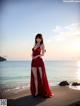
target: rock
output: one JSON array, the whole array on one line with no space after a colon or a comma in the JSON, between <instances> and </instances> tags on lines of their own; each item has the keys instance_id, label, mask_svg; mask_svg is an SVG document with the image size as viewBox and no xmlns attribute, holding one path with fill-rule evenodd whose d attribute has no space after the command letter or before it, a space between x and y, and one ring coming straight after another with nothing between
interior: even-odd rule
<instances>
[{"instance_id":1,"label":"rock","mask_svg":"<svg viewBox=\"0 0 80 106\"><path fill-rule=\"evenodd\" d=\"M74 82L73 81L72 86L80 86L80 83L76 82Z\"/></svg>"},{"instance_id":2,"label":"rock","mask_svg":"<svg viewBox=\"0 0 80 106\"><path fill-rule=\"evenodd\" d=\"M6 61L6 58L0 56L0 61Z\"/></svg>"},{"instance_id":3,"label":"rock","mask_svg":"<svg viewBox=\"0 0 80 106\"><path fill-rule=\"evenodd\" d=\"M70 84L66 81L63 81L59 83L59 86L66 86Z\"/></svg>"}]
</instances>

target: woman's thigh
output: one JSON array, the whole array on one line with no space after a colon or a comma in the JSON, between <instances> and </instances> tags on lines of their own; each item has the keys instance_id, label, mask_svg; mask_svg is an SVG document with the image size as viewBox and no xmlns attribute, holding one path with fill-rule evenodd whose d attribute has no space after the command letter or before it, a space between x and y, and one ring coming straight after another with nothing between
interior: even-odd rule
<instances>
[{"instance_id":1,"label":"woman's thigh","mask_svg":"<svg viewBox=\"0 0 80 106\"><path fill-rule=\"evenodd\" d=\"M35 80L37 79L37 68L36 67L32 67L32 70Z\"/></svg>"},{"instance_id":2,"label":"woman's thigh","mask_svg":"<svg viewBox=\"0 0 80 106\"><path fill-rule=\"evenodd\" d=\"M42 79L42 67L39 67L39 71L41 79Z\"/></svg>"}]
</instances>

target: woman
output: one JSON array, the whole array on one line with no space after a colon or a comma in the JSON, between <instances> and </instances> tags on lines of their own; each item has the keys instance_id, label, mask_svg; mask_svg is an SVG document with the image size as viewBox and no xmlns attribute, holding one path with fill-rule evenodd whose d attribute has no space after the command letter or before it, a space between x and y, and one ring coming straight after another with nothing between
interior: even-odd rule
<instances>
[{"instance_id":1,"label":"woman","mask_svg":"<svg viewBox=\"0 0 80 106\"><path fill-rule=\"evenodd\" d=\"M42 34L38 33L35 38L35 44L33 48L32 49L32 55L31 70L31 75L30 88L31 94L34 96L38 96L39 95L45 97L50 97L54 95L51 90L50 86L49 86L46 73L45 68L45 66L42 58L40 57L44 55L45 51L45 49L43 41Z\"/></svg>"}]
</instances>

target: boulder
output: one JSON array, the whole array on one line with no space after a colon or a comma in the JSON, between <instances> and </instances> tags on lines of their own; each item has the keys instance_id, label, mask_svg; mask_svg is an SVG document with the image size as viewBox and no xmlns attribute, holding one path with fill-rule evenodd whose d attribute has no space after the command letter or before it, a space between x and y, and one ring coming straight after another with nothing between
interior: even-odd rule
<instances>
[{"instance_id":1,"label":"boulder","mask_svg":"<svg viewBox=\"0 0 80 106\"><path fill-rule=\"evenodd\" d=\"M66 81L63 81L59 83L59 86L66 86L70 84Z\"/></svg>"},{"instance_id":2,"label":"boulder","mask_svg":"<svg viewBox=\"0 0 80 106\"><path fill-rule=\"evenodd\" d=\"M74 82L73 81L72 86L80 86L80 83L76 82Z\"/></svg>"}]
</instances>

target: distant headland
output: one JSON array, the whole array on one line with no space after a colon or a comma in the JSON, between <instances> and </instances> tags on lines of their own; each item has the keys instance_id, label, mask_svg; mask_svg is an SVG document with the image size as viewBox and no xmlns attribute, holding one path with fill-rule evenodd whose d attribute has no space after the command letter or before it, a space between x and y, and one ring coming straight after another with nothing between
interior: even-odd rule
<instances>
[{"instance_id":1,"label":"distant headland","mask_svg":"<svg viewBox=\"0 0 80 106\"><path fill-rule=\"evenodd\" d=\"M6 61L7 59L1 56L0 57L0 63L2 61Z\"/></svg>"}]
</instances>

